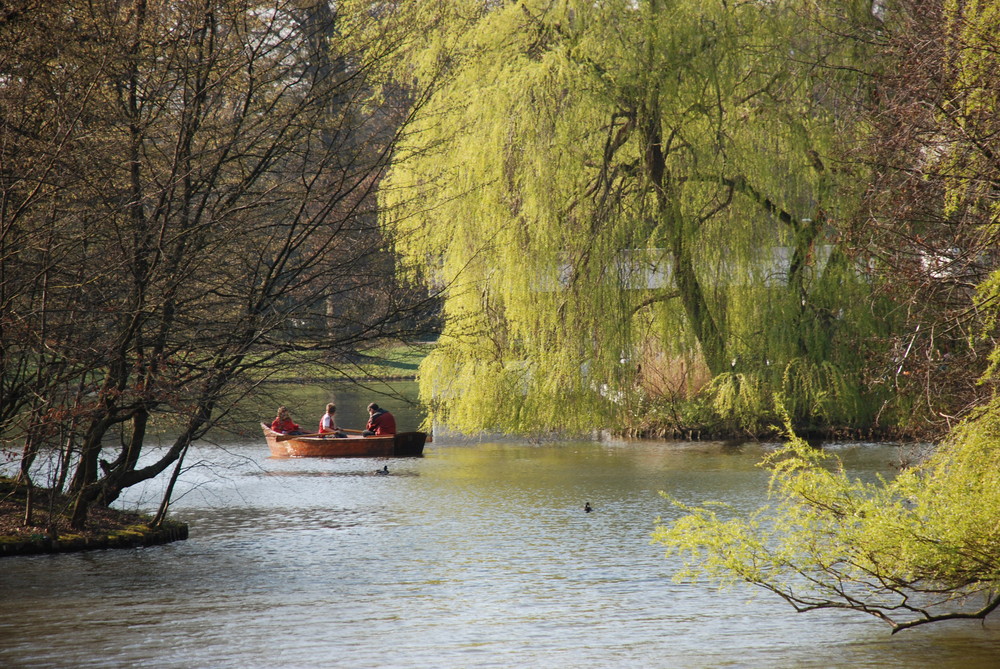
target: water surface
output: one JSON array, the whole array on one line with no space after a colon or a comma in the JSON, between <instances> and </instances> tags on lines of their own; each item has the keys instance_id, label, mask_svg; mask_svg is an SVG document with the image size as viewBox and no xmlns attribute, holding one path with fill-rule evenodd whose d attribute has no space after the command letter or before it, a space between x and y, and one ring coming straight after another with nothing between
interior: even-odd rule
<instances>
[{"instance_id":1,"label":"water surface","mask_svg":"<svg viewBox=\"0 0 1000 669\"><path fill-rule=\"evenodd\" d=\"M887 627L859 614L831 612L797 614L776 598L744 587L721 593L705 585L673 583L673 564L648 539L657 517L676 513L658 494L662 489L691 502L713 499L750 509L765 502L766 472L755 466L766 446L659 442L430 444L423 459L271 459L262 439L219 445L200 444L192 453L172 515L190 524L190 540L157 547L3 559L0 569L0 667L683 667L995 667L1000 656L1000 623L955 623L889 635ZM854 474L888 473L900 454L893 446L858 444L835 446ZM120 505L150 510L158 505L161 482L130 492ZM588 515L581 509L588 500L596 510ZM388 476L373 473L386 464Z\"/></svg>"}]
</instances>

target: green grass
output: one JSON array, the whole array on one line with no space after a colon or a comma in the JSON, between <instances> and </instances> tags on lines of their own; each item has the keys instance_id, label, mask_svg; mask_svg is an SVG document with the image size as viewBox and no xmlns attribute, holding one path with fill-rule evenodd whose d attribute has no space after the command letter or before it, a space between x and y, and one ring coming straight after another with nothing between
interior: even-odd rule
<instances>
[{"instance_id":1,"label":"green grass","mask_svg":"<svg viewBox=\"0 0 1000 669\"><path fill-rule=\"evenodd\" d=\"M295 381L306 379L366 378L371 379L411 379L415 377L420 363L433 347L434 343L419 343L370 349L359 354L353 361L325 361L324 354L317 352L288 354L286 364L280 366L280 371L268 376L269 381Z\"/></svg>"}]
</instances>

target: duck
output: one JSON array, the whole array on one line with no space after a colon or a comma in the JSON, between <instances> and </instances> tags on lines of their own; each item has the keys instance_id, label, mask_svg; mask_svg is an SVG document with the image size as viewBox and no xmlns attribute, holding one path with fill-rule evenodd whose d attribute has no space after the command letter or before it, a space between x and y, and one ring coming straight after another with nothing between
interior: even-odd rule
<instances>
[{"instance_id":1,"label":"duck","mask_svg":"<svg viewBox=\"0 0 1000 669\"><path fill-rule=\"evenodd\" d=\"M593 510L589 502L586 502L584 508L585 513L589 513Z\"/></svg>"},{"instance_id":2,"label":"duck","mask_svg":"<svg viewBox=\"0 0 1000 669\"><path fill-rule=\"evenodd\" d=\"M388 475L389 473L387 465L381 469L374 472L377 475Z\"/></svg>"}]
</instances>

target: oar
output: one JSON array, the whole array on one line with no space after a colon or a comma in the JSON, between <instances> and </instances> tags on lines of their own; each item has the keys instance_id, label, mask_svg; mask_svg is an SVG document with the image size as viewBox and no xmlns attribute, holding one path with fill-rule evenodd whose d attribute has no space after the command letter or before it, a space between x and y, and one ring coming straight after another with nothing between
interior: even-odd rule
<instances>
[{"instance_id":1,"label":"oar","mask_svg":"<svg viewBox=\"0 0 1000 669\"><path fill-rule=\"evenodd\" d=\"M348 428L340 427L338 429L341 431L351 433L358 434L362 434L365 432L362 430L352 429Z\"/></svg>"},{"instance_id":2,"label":"oar","mask_svg":"<svg viewBox=\"0 0 1000 669\"><path fill-rule=\"evenodd\" d=\"M277 435L275 439L277 442L308 437L319 437L324 435L318 433L314 433L312 434L285 434Z\"/></svg>"}]
</instances>

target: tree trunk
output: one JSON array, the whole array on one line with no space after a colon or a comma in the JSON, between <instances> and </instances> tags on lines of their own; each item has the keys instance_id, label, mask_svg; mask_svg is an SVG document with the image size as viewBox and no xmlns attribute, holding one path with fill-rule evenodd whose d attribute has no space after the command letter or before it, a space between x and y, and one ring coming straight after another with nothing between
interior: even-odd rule
<instances>
[{"instance_id":1,"label":"tree trunk","mask_svg":"<svg viewBox=\"0 0 1000 669\"><path fill-rule=\"evenodd\" d=\"M701 348L705 362L713 374L719 374L726 370L724 341L718 325L707 302L703 289L697 277L684 219L666 167L658 102L655 95L651 95L651 107L639 113L646 116L640 123L644 148L644 166L646 175L654 191L657 218L660 228L665 231L667 244L671 257L674 280L682 305Z\"/></svg>"}]
</instances>

